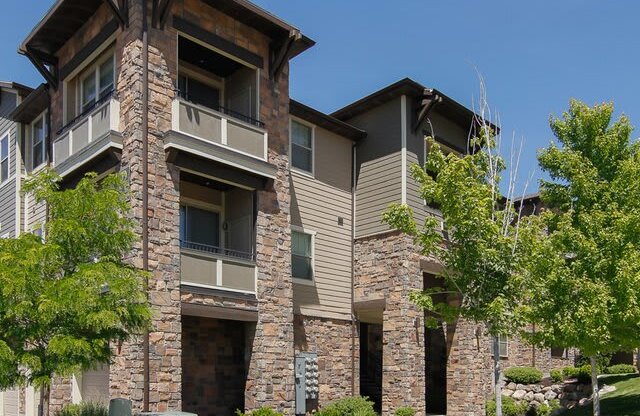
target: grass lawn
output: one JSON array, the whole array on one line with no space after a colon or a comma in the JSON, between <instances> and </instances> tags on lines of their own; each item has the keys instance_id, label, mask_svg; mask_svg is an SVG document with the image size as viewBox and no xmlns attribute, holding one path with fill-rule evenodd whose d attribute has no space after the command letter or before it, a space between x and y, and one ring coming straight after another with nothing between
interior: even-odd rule
<instances>
[{"instance_id":1,"label":"grass lawn","mask_svg":"<svg viewBox=\"0 0 640 416\"><path fill-rule=\"evenodd\" d=\"M601 382L608 385L614 385L616 390L601 397L601 416L640 416L640 375L636 374L628 375L614 375L604 376L600 378ZM563 416L589 416L593 414L592 405L575 408L564 413Z\"/></svg>"}]
</instances>

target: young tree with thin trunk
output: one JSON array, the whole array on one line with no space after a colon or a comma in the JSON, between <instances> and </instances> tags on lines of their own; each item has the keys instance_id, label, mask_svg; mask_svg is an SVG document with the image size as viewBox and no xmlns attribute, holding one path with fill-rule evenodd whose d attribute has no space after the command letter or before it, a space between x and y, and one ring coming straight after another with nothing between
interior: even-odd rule
<instances>
[{"instance_id":1,"label":"young tree with thin trunk","mask_svg":"<svg viewBox=\"0 0 640 416\"><path fill-rule=\"evenodd\" d=\"M109 362L114 352L112 347L149 328L151 314L143 286L143 274L124 261L131 251L135 240L128 199L129 195L125 180L119 175L111 175L99 182L95 175L87 175L73 190L59 190L56 176L48 171L38 175L27 184L26 191L33 192L36 200L47 202L49 212L44 238L26 233L16 238L0 240L0 389L28 385L39 388L43 414L48 415L50 388L54 376L69 376L76 372Z\"/></svg>"},{"instance_id":2,"label":"young tree with thin trunk","mask_svg":"<svg viewBox=\"0 0 640 416\"><path fill-rule=\"evenodd\" d=\"M484 324L489 335L494 338L493 348L497 415L501 416L501 372L498 336L514 334L520 327L516 313L521 303L524 283L519 272L520 247L518 241L521 217L514 207L517 167L519 155L512 143L511 161L506 196L501 193L500 184L507 165L499 153L500 141L499 129L487 121L488 108L484 94L484 85L481 78L481 95L479 116L475 119L476 129L469 142L467 155L444 154L436 142L429 138L430 149L424 166L413 165L410 172L420 186L421 196L428 204L438 206L445 226L443 231L440 219L429 215L423 224L416 224L412 210L406 205L393 205L384 214L383 221L395 228L413 237L423 255L435 257L444 266L440 276L443 280L443 287L431 288L412 294L412 300L419 306L430 313L426 325L436 325L437 321L452 322L459 317ZM438 294L448 294L460 300L455 305L445 302L433 302Z\"/></svg>"},{"instance_id":3,"label":"young tree with thin trunk","mask_svg":"<svg viewBox=\"0 0 640 416\"><path fill-rule=\"evenodd\" d=\"M536 332L528 337L539 346L575 347L591 359L594 415L599 415L600 407L595 359L597 355L632 350L640 346L640 150L639 143L630 141L632 128L627 117L623 116L612 124L613 104L603 104L590 107L581 102L572 100L568 111L560 118L552 118L550 123L559 145L553 143L538 154L539 164L552 178L541 183L541 199L545 210L539 218L531 220L538 223L538 232L523 239L527 259L529 302L524 312L528 320L536 324Z\"/></svg>"}]
</instances>

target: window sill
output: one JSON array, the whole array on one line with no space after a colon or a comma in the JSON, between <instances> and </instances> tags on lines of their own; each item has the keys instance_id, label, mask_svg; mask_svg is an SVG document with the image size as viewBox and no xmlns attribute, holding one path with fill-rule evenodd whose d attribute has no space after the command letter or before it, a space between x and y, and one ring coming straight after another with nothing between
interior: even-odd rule
<instances>
[{"instance_id":1,"label":"window sill","mask_svg":"<svg viewBox=\"0 0 640 416\"><path fill-rule=\"evenodd\" d=\"M312 172L306 171L302 169L298 168L296 168L290 165L290 170L291 172L301 176L307 177L313 179L315 179L314 173Z\"/></svg>"},{"instance_id":2,"label":"window sill","mask_svg":"<svg viewBox=\"0 0 640 416\"><path fill-rule=\"evenodd\" d=\"M315 280L313 279L310 280L301 278L292 277L293 283L296 284L308 286L315 286Z\"/></svg>"}]
</instances>

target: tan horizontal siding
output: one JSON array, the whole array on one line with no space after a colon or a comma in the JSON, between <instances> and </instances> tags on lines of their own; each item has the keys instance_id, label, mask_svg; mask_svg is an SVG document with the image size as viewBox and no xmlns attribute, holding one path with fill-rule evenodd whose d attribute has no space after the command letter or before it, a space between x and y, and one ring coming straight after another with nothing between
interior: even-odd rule
<instances>
[{"instance_id":1,"label":"tan horizontal siding","mask_svg":"<svg viewBox=\"0 0 640 416\"><path fill-rule=\"evenodd\" d=\"M356 189L356 238L388 231L390 227L381 223L382 215L389 205L401 201L401 153L397 152L361 164Z\"/></svg>"},{"instance_id":2,"label":"tan horizontal siding","mask_svg":"<svg viewBox=\"0 0 640 416\"><path fill-rule=\"evenodd\" d=\"M294 306L297 311L309 315L349 319L351 311L351 193L305 175L292 172L292 225L300 226L307 230L315 232L314 284L310 285L294 283ZM338 217L343 217L343 226L338 225Z\"/></svg>"}]
</instances>

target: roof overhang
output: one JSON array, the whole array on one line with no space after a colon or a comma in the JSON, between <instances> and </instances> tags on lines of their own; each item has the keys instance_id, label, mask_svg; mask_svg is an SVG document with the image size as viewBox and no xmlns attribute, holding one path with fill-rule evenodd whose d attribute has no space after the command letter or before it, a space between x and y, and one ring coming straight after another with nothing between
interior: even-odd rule
<instances>
[{"instance_id":1,"label":"roof overhang","mask_svg":"<svg viewBox=\"0 0 640 416\"><path fill-rule=\"evenodd\" d=\"M44 111L46 110L49 104L49 99L48 84L42 84L34 90L10 113L9 118L16 122L25 123L29 123L31 122Z\"/></svg>"},{"instance_id":2,"label":"roof overhang","mask_svg":"<svg viewBox=\"0 0 640 416\"><path fill-rule=\"evenodd\" d=\"M311 47L315 45L315 41L301 34L298 28L293 26L258 6L246 0L201 0L205 3L217 9L239 21L255 29L268 36L275 41L287 39L292 36L296 39L293 43L289 58L293 58Z\"/></svg>"},{"instance_id":3,"label":"roof overhang","mask_svg":"<svg viewBox=\"0 0 640 416\"><path fill-rule=\"evenodd\" d=\"M36 51L42 54L52 56L82 27L97 10L104 0L57 0L54 4L21 44L19 48L19 53L26 54L32 51Z\"/></svg>"},{"instance_id":4,"label":"roof overhang","mask_svg":"<svg viewBox=\"0 0 640 416\"><path fill-rule=\"evenodd\" d=\"M330 116L292 99L290 102L290 114L341 136L354 140L359 140L364 138L367 136L367 132L350 125L334 117Z\"/></svg>"},{"instance_id":5,"label":"roof overhang","mask_svg":"<svg viewBox=\"0 0 640 416\"><path fill-rule=\"evenodd\" d=\"M24 97L28 96L33 90L33 88L24 85L16 82L12 82L0 81L0 88L5 89L12 90L17 92L19 96Z\"/></svg>"}]
</instances>

